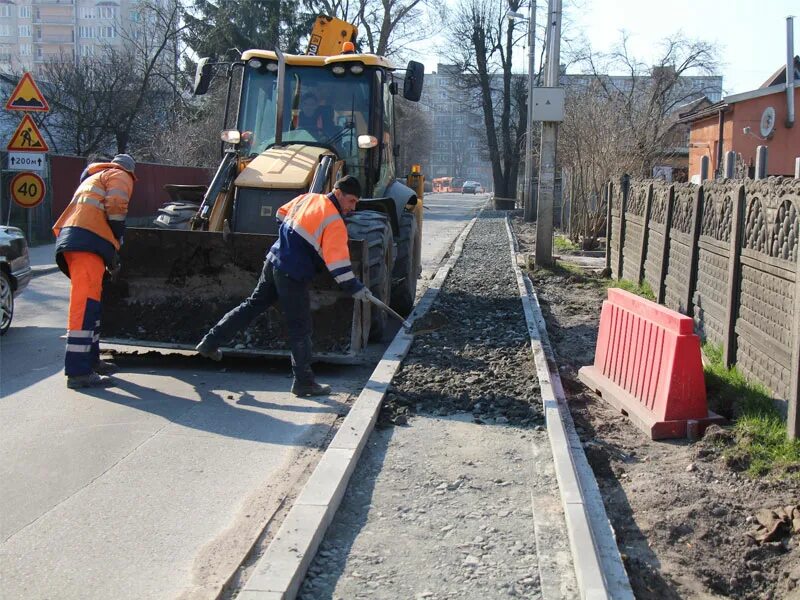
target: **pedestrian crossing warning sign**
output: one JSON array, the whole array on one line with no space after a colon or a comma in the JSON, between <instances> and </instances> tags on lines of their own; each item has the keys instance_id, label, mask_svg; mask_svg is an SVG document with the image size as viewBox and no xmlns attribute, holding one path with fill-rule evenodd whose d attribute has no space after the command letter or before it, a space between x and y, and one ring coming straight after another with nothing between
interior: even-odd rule
<instances>
[{"instance_id":1,"label":"pedestrian crossing warning sign","mask_svg":"<svg viewBox=\"0 0 800 600\"><path fill-rule=\"evenodd\" d=\"M30 115L26 114L17 128L10 141L7 147L7 151L36 152L47 152L49 149L44 139Z\"/></svg>"},{"instance_id":2,"label":"pedestrian crossing warning sign","mask_svg":"<svg viewBox=\"0 0 800 600\"><path fill-rule=\"evenodd\" d=\"M33 79L30 73L25 73L13 91L5 106L6 110L10 110L38 112L49 112L49 105Z\"/></svg>"}]
</instances>

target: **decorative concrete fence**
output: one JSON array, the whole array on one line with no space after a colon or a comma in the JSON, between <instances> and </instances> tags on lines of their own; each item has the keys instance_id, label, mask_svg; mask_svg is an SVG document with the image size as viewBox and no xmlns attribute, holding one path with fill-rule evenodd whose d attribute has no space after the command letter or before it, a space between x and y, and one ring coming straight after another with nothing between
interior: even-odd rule
<instances>
[{"instance_id":1,"label":"decorative concrete fence","mask_svg":"<svg viewBox=\"0 0 800 600\"><path fill-rule=\"evenodd\" d=\"M609 254L607 261L613 276L651 285L658 302L693 318L696 331L703 339L722 346L726 365L736 365L745 376L768 387L785 413L790 436L799 437L798 398L800 394L800 281L798 253L800 234L800 179L725 180L695 184L670 184L657 180L631 180L626 177L609 184L607 195L609 199L607 233Z\"/></svg>"}]
</instances>

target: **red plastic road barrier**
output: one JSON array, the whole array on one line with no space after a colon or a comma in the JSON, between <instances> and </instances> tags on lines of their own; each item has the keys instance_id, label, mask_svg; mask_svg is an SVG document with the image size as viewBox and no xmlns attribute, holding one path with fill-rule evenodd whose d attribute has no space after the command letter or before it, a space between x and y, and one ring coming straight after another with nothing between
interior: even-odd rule
<instances>
[{"instance_id":1,"label":"red plastic road barrier","mask_svg":"<svg viewBox=\"0 0 800 600\"><path fill-rule=\"evenodd\" d=\"M610 288L602 309L594 365L580 368L579 378L608 402L618 408L653 439L696 437L712 422L725 422L721 416L708 412L699 337L693 333L693 319L621 289Z\"/></svg>"}]
</instances>

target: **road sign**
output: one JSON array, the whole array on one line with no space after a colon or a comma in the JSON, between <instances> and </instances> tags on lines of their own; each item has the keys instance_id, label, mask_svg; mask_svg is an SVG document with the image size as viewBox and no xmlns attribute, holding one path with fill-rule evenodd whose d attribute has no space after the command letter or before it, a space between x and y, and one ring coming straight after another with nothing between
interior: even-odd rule
<instances>
[{"instance_id":1,"label":"road sign","mask_svg":"<svg viewBox=\"0 0 800 600\"><path fill-rule=\"evenodd\" d=\"M10 141L7 147L7 151L32 152L47 152L49 149L44 139L30 115L26 114L17 128Z\"/></svg>"},{"instance_id":2,"label":"road sign","mask_svg":"<svg viewBox=\"0 0 800 600\"><path fill-rule=\"evenodd\" d=\"M11 152L8 155L8 169L18 171L41 171L45 169L46 165L46 155L43 153Z\"/></svg>"},{"instance_id":3,"label":"road sign","mask_svg":"<svg viewBox=\"0 0 800 600\"><path fill-rule=\"evenodd\" d=\"M6 110L17 111L49 112L49 105L33 79L30 73L25 73L13 91L5 106Z\"/></svg>"},{"instance_id":4,"label":"road sign","mask_svg":"<svg viewBox=\"0 0 800 600\"><path fill-rule=\"evenodd\" d=\"M45 192L45 184L41 177L33 173L26 172L17 174L11 181L11 194L15 203L24 208L32 208L40 204L43 199Z\"/></svg>"}]
</instances>

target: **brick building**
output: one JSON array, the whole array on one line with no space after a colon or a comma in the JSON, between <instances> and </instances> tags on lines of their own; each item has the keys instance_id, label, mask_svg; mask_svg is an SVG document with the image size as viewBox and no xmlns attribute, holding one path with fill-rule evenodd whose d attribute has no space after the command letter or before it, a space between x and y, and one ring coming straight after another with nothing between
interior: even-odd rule
<instances>
[{"instance_id":1,"label":"brick building","mask_svg":"<svg viewBox=\"0 0 800 600\"><path fill-rule=\"evenodd\" d=\"M756 149L760 144L768 147L767 173L771 175L793 175L795 160L800 154L800 123L795 122L794 127L787 127L786 66L777 71L758 88L751 91L727 96L716 102L692 109L681 115L681 122L690 125L689 158L689 178L699 182L702 156L708 156L710 163L710 177L722 171L725 152L736 151L739 175L752 175L755 163ZM794 101L796 107L800 107L800 56L794 58Z\"/></svg>"}]
</instances>

